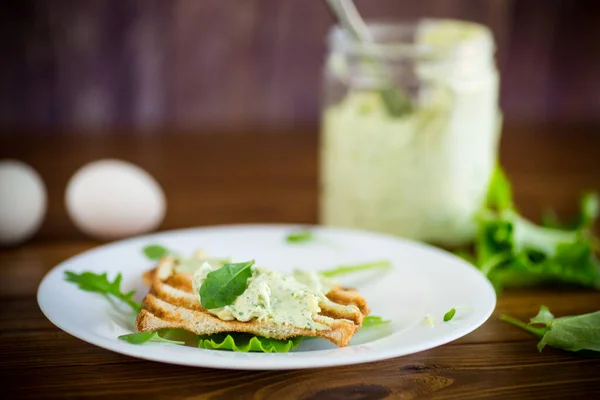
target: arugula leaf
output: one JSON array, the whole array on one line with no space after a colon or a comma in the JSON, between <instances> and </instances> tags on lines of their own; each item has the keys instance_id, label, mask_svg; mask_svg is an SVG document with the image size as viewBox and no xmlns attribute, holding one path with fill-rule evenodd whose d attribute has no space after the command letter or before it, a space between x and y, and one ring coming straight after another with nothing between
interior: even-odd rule
<instances>
[{"instance_id":1,"label":"arugula leaf","mask_svg":"<svg viewBox=\"0 0 600 400\"><path fill-rule=\"evenodd\" d=\"M593 244L583 232L559 230L538 226L526 220L511 210L505 211L485 221L486 236L478 239L476 246L479 250L478 267L496 286L519 286L524 283L539 284L557 282L569 283L589 287L600 287L600 265L594 253Z\"/></svg>"},{"instance_id":2,"label":"arugula leaf","mask_svg":"<svg viewBox=\"0 0 600 400\"><path fill-rule=\"evenodd\" d=\"M156 244L152 244L144 247L143 252L148 259L153 260L157 260L161 259L161 258L166 255L171 254L173 253L166 248L160 245Z\"/></svg>"},{"instance_id":3,"label":"arugula leaf","mask_svg":"<svg viewBox=\"0 0 600 400\"><path fill-rule=\"evenodd\" d=\"M559 348L570 351L589 350L600 352L600 311L597 312L576 316L557 318L547 323L548 330L537 346L540 351L547 345L552 347Z\"/></svg>"},{"instance_id":4,"label":"arugula leaf","mask_svg":"<svg viewBox=\"0 0 600 400\"><path fill-rule=\"evenodd\" d=\"M576 225L577 228L582 228L591 226L595 221L598 217L600 213L600 201L598 193L592 192L588 192L583 195L580 201L580 215Z\"/></svg>"},{"instance_id":5,"label":"arugula leaf","mask_svg":"<svg viewBox=\"0 0 600 400\"><path fill-rule=\"evenodd\" d=\"M209 273L200 288L201 305L206 309L212 309L222 307L233 303L237 297L245 291L247 286L247 280L251 277L252 273L251 267L256 262L253 260L240 263L229 263L220 268Z\"/></svg>"},{"instance_id":6,"label":"arugula leaf","mask_svg":"<svg viewBox=\"0 0 600 400\"><path fill-rule=\"evenodd\" d=\"M70 271L65 271L65 280L77 284L81 290L98 293L102 294L106 296L111 295L128 304L134 311L139 312L141 309L141 305L132 299L135 293L133 290L127 293L121 292L120 286L123 274L119 273L113 282L109 281L106 273L98 274L91 272L84 272L80 274Z\"/></svg>"},{"instance_id":7,"label":"arugula leaf","mask_svg":"<svg viewBox=\"0 0 600 400\"><path fill-rule=\"evenodd\" d=\"M488 191L486 202L486 206L491 209L495 209L499 211L507 209L512 209L514 208L512 192L512 187L505 173L500 165L497 165L493 173Z\"/></svg>"},{"instance_id":8,"label":"arugula leaf","mask_svg":"<svg viewBox=\"0 0 600 400\"><path fill-rule=\"evenodd\" d=\"M529 324L525 324L517 319L504 315L499 318L503 321L508 322L521 328L535 335L541 339L537 346L540 353L546 345L557 348L569 351L573 351L588 350L600 352L600 311L590 313L576 316L570 316L555 318L546 306L541 306L537 315L531 319ZM531 325L542 325L537 328Z\"/></svg>"},{"instance_id":9,"label":"arugula leaf","mask_svg":"<svg viewBox=\"0 0 600 400\"><path fill-rule=\"evenodd\" d=\"M370 328L389 325L392 322L389 320L383 320L382 317L378 316L365 316L363 319L361 329Z\"/></svg>"},{"instance_id":10,"label":"arugula leaf","mask_svg":"<svg viewBox=\"0 0 600 400\"><path fill-rule=\"evenodd\" d=\"M383 269L387 269L393 267L389 260L381 260L372 262L354 265L342 266L337 267L333 269L321 272L320 271L320 275L327 277L331 277L344 275L352 273L366 270L382 268Z\"/></svg>"},{"instance_id":11,"label":"arugula leaf","mask_svg":"<svg viewBox=\"0 0 600 400\"><path fill-rule=\"evenodd\" d=\"M293 232L286 236L286 241L291 244L295 244L304 243L314 240L314 236L312 232L309 230L301 230L299 231Z\"/></svg>"},{"instance_id":12,"label":"arugula leaf","mask_svg":"<svg viewBox=\"0 0 600 400\"><path fill-rule=\"evenodd\" d=\"M297 348L304 337L296 337L286 340L271 339L247 334L237 333L231 333L229 334L216 334L208 336L201 336L198 341L198 348L225 350L231 350L237 352L244 352L285 353Z\"/></svg>"},{"instance_id":13,"label":"arugula leaf","mask_svg":"<svg viewBox=\"0 0 600 400\"><path fill-rule=\"evenodd\" d=\"M477 220L478 226L474 244L475 259L473 263L485 274L498 291L507 286L513 287L537 285L549 283L565 283L600 289L600 263L595 253L598 243L589 230L598 214L598 196L591 193L584 194L580 202L580 215L573 229L568 230L536 225L516 213L512 199L510 184L501 167L497 166L492 178L485 207L478 213Z\"/></svg>"},{"instance_id":14,"label":"arugula leaf","mask_svg":"<svg viewBox=\"0 0 600 400\"><path fill-rule=\"evenodd\" d=\"M534 335L540 339L543 337L546 332L546 328L536 328L529 325L517 319L501 313L500 320L502 321L510 323Z\"/></svg>"},{"instance_id":15,"label":"arugula leaf","mask_svg":"<svg viewBox=\"0 0 600 400\"><path fill-rule=\"evenodd\" d=\"M443 318L444 322L447 322L451 320L455 316L456 312L456 308L452 308L446 313L445 313Z\"/></svg>"},{"instance_id":16,"label":"arugula leaf","mask_svg":"<svg viewBox=\"0 0 600 400\"><path fill-rule=\"evenodd\" d=\"M159 331L155 331L153 332L141 332L128 334L119 336L118 339L125 341L131 344L135 344L137 345L146 343L150 341L164 342L167 343L182 345L186 343L183 341L177 341L171 340L164 338L159 335Z\"/></svg>"}]
</instances>

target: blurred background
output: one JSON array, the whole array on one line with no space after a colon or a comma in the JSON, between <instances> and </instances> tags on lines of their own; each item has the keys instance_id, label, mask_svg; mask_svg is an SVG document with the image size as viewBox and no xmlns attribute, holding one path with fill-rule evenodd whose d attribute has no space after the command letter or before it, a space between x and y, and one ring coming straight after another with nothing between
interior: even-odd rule
<instances>
[{"instance_id":1,"label":"blurred background","mask_svg":"<svg viewBox=\"0 0 600 400\"><path fill-rule=\"evenodd\" d=\"M0 132L6 135L26 131L41 134L57 131L86 135L118 130L123 133L189 131L194 133L274 131L283 134L291 129L317 129L319 122L319 92L325 48L325 34L334 21L321 0L288 0L24 0L3 2L0 26L3 51L0 78ZM424 16L465 19L491 26L498 44L498 63L501 73L501 102L506 124L553 124L600 125L600 1L594 0L356 0L357 5L366 19L406 19Z\"/></svg>"},{"instance_id":2,"label":"blurred background","mask_svg":"<svg viewBox=\"0 0 600 400\"><path fill-rule=\"evenodd\" d=\"M85 238L69 219L65 205L65 190L72 175L85 164L104 158L117 158L134 163L153 175L166 194L167 212L160 229L227 223L260 222L289 222L312 223L318 221L319 134L323 67L327 52L326 35L334 20L323 0L26 0L3 2L0 18L2 57L0 80L0 159L19 159L36 169L49 192L47 213L36 239ZM366 19L452 18L479 22L492 28L497 45L497 64L500 70L500 105L504 114L500 157L514 184L515 197L523 214L537 221L542 209L553 206L560 215L572 215L577 209L577 196L584 190L599 189L596 139L600 134L600 0L356 0L357 6Z\"/></svg>"}]
</instances>

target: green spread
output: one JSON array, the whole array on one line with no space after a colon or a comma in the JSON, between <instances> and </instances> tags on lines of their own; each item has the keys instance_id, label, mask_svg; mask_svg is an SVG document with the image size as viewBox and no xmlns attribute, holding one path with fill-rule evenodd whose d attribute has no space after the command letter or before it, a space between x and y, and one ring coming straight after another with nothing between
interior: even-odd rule
<instances>
[{"instance_id":1,"label":"green spread","mask_svg":"<svg viewBox=\"0 0 600 400\"><path fill-rule=\"evenodd\" d=\"M314 322L313 317L320 312L319 302L327 301L324 291L329 289L331 284L328 280L319 278L318 274L297 271L292 275L284 275L278 272L258 267L252 269L252 275L248 280L246 290L231 304L223 307L206 310L223 320L249 321L254 320L271 320L278 324L288 324L296 327L314 330L329 330L328 326ZM205 262L195 271L193 278L193 288L200 302L199 291L208 274L221 267Z\"/></svg>"}]
</instances>

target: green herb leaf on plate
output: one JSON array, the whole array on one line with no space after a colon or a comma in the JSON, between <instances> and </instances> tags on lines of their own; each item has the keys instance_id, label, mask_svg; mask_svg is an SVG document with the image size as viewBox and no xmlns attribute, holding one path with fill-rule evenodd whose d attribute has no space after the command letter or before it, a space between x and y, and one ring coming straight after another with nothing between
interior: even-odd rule
<instances>
[{"instance_id":1,"label":"green herb leaf on plate","mask_svg":"<svg viewBox=\"0 0 600 400\"><path fill-rule=\"evenodd\" d=\"M285 353L297 348L304 337L296 337L286 340L279 340L266 338L247 334L235 333L229 334L216 334L208 336L200 336L198 343L199 348L222 350L231 350L237 352L244 352Z\"/></svg>"},{"instance_id":2,"label":"green herb leaf on plate","mask_svg":"<svg viewBox=\"0 0 600 400\"><path fill-rule=\"evenodd\" d=\"M452 320L456 313L456 308L452 308L452 309L445 313L443 318L444 322L448 322L448 321Z\"/></svg>"},{"instance_id":3,"label":"green herb leaf on plate","mask_svg":"<svg viewBox=\"0 0 600 400\"><path fill-rule=\"evenodd\" d=\"M148 259L153 260L158 260L162 258L162 257L172 253L166 248L160 245L156 244L152 244L144 247L143 252Z\"/></svg>"},{"instance_id":4,"label":"green herb leaf on plate","mask_svg":"<svg viewBox=\"0 0 600 400\"><path fill-rule=\"evenodd\" d=\"M98 274L91 272L84 272L80 274L70 271L65 271L65 280L77 284L80 290L98 293L102 294L106 296L111 295L129 305L134 311L139 312L141 309L141 305L132 299L135 293L133 290L124 294L120 288L122 277L121 273L118 274L113 282L109 281L106 273Z\"/></svg>"},{"instance_id":5,"label":"green herb leaf on plate","mask_svg":"<svg viewBox=\"0 0 600 400\"><path fill-rule=\"evenodd\" d=\"M186 342L182 341L176 341L167 339L160 336L158 330L153 332L141 332L128 334L119 336L118 338L131 344L135 344L137 345L146 343L150 341L162 342L167 343L183 345Z\"/></svg>"},{"instance_id":6,"label":"green herb leaf on plate","mask_svg":"<svg viewBox=\"0 0 600 400\"><path fill-rule=\"evenodd\" d=\"M251 277L252 273L251 267L256 262L253 260L239 263L229 263L220 268L209 273L200 288L201 305L206 309L212 309L221 307L232 304L238 296L242 294L247 288L247 280Z\"/></svg>"},{"instance_id":7,"label":"green herb leaf on plate","mask_svg":"<svg viewBox=\"0 0 600 400\"><path fill-rule=\"evenodd\" d=\"M293 232L287 235L286 237L286 241L291 244L297 244L309 242L315 240L313 233L309 230L298 230L300 231Z\"/></svg>"},{"instance_id":8,"label":"green herb leaf on plate","mask_svg":"<svg viewBox=\"0 0 600 400\"><path fill-rule=\"evenodd\" d=\"M361 329L371 328L389 325L392 322L389 320L383 320L382 317L378 316L365 316L363 319Z\"/></svg>"},{"instance_id":9,"label":"green herb leaf on plate","mask_svg":"<svg viewBox=\"0 0 600 400\"><path fill-rule=\"evenodd\" d=\"M356 265L340 266L330 270L320 272L321 276L330 277L340 276L362 271L376 269L387 269L392 267L391 261L386 260L382 260L373 262L358 264Z\"/></svg>"},{"instance_id":10,"label":"green herb leaf on plate","mask_svg":"<svg viewBox=\"0 0 600 400\"><path fill-rule=\"evenodd\" d=\"M504 315L501 316L501 320L508 322L521 328L535 335L541 339L537 347L540 352L547 345L552 347L570 351L590 350L600 352L600 311L590 313L576 316L570 316L555 318L546 306L541 306L537 316L533 317L530 323L526 324L514 318ZM535 325L541 325L541 327L535 327Z\"/></svg>"}]
</instances>

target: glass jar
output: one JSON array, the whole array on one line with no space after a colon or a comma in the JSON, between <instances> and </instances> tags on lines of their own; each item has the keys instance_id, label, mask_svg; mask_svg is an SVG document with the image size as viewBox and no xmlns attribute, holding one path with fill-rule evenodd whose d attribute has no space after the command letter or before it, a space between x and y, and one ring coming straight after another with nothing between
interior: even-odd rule
<instances>
[{"instance_id":1,"label":"glass jar","mask_svg":"<svg viewBox=\"0 0 600 400\"><path fill-rule=\"evenodd\" d=\"M475 231L474 216L483 203L496 160L501 120L498 104L499 79L494 59L494 44L491 32L484 26L464 21L427 19L409 23L391 24L368 24L373 41L359 44L338 27L331 29L324 78L324 101L322 113L320 217L323 224L372 230L449 246L462 244L472 239Z\"/></svg>"}]
</instances>

